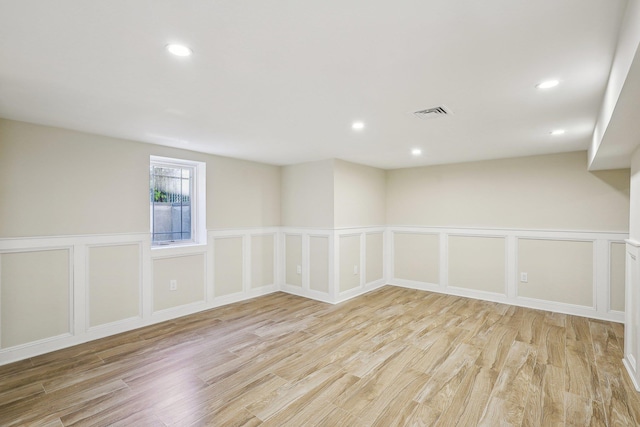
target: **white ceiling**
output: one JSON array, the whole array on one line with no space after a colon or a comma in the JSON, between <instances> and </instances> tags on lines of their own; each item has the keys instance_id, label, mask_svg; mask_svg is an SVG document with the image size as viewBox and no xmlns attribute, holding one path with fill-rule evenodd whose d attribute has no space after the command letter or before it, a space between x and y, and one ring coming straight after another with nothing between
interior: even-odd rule
<instances>
[{"instance_id":1,"label":"white ceiling","mask_svg":"<svg viewBox=\"0 0 640 427\"><path fill-rule=\"evenodd\" d=\"M385 169L580 150L587 149L602 100L626 0L339 0L328 1L262 0L106 0L0 0L0 117L43 124L275 164L290 164L336 157ZM451 116L428 120L416 119L410 112L443 104L454 112ZM195 53L189 58L172 57L163 47L170 42L186 43ZM535 88L535 84L550 77L562 80L558 88L542 91ZM350 124L357 119L366 122L364 131L354 132ZM409 151L420 146L425 155L413 159ZM550 130L566 128L564 136L550 136Z\"/></svg>"}]
</instances>

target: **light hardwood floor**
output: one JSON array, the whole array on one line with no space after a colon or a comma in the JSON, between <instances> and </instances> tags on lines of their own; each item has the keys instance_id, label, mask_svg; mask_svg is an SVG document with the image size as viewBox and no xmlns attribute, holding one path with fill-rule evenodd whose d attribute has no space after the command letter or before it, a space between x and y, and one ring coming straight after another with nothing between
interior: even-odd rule
<instances>
[{"instance_id":1,"label":"light hardwood floor","mask_svg":"<svg viewBox=\"0 0 640 427\"><path fill-rule=\"evenodd\" d=\"M635 426L640 425L640 397L622 368L623 325L445 295L388 286L336 306L279 293L212 310L0 367L0 426L44 425L49 426L89 425L160 426L168 425L361 426L431 425L444 426L556 426Z\"/></svg>"}]
</instances>

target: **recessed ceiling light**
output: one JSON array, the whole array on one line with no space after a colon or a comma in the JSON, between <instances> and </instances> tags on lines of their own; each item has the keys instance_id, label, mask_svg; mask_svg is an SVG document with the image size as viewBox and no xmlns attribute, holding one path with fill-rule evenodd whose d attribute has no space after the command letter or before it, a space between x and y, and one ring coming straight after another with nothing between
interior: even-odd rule
<instances>
[{"instance_id":1,"label":"recessed ceiling light","mask_svg":"<svg viewBox=\"0 0 640 427\"><path fill-rule=\"evenodd\" d=\"M552 88L558 85L559 84L559 80L546 80L548 81L544 81L536 85L536 88L541 89L547 89Z\"/></svg>"},{"instance_id":2,"label":"recessed ceiling light","mask_svg":"<svg viewBox=\"0 0 640 427\"><path fill-rule=\"evenodd\" d=\"M555 136L558 135L562 135L566 132L565 131L564 129L556 129L558 130L553 130L550 134Z\"/></svg>"},{"instance_id":3,"label":"recessed ceiling light","mask_svg":"<svg viewBox=\"0 0 640 427\"><path fill-rule=\"evenodd\" d=\"M363 122L359 121L352 123L352 129L355 130L360 130L364 129L365 126Z\"/></svg>"},{"instance_id":4,"label":"recessed ceiling light","mask_svg":"<svg viewBox=\"0 0 640 427\"><path fill-rule=\"evenodd\" d=\"M167 50L174 55L184 57L192 55L193 51L188 47L183 45L177 44L169 44L165 46Z\"/></svg>"},{"instance_id":5,"label":"recessed ceiling light","mask_svg":"<svg viewBox=\"0 0 640 427\"><path fill-rule=\"evenodd\" d=\"M422 154L422 150L418 148L416 148L411 150L411 154L414 156L420 156Z\"/></svg>"}]
</instances>

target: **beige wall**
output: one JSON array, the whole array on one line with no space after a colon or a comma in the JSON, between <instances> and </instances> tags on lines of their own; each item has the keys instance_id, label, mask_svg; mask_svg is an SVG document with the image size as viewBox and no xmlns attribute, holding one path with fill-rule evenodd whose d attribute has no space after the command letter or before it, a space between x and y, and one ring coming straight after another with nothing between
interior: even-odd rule
<instances>
[{"instance_id":1,"label":"beige wall","mask_svg":"<svg viewBox=\"0 0 640 427\"><path fill-rule=\"evenodd\" d=\"M205 256L202 254L191 255L168 258L159 258L153 260L153 310L157 311L204 300L205 296L204 290L205 286ZM173 291L170 290L170 280L177 280L177 290Z\"/></svg>"},{"instance_id":2,"label":"beige wall","mask_svg":"<svg viewBox=\"0 0 640 427\"><path fill-rule=\"evenodd\" d=\"M253 289L262 286L271 285L275 283L274 268L275 253L274 252L275 243L273 234L268 234L264 235L255 235L251 237L251 285Z\"/></svg>"},{"instance_id":3,"label":"beige wall","mask_svg":"<svg viewBox=\"0 0 640 427\"><path fill-rule=\"evenodd\" d=\"M281 174L281 223L285 226L333 228L334 224L333 160L325 160L282 167Z\"/></svg>"},{"instance_id":4,"label":"beige wall","mask_svg":"<svg viewBox=\"0 0 640 427\"><path fill-rule=\"evenodd\" d=\"M505 265L505 238L485 237L450 236L448 242L449 253L448 257L449 277L449 285L452 286L501 294L506 294Z\"/></svg>"},{"instance_id":5,"label":"beige wall","mask_svg":"<svg viewBox=\"0 0 640 427\"><path fill-rule=\"evenodd\" d=\"M125 245L94 247L88 249L88 269L87 280L89 303L89 326L96 326L141 315L140 310L140 302L141 280L140 245Z\"/></svg>"},{"instance_id":6,"label":"beige wall","mask_svg":"<svg viewBox=\"0 0 640 427\"><path fill-rule=\"evenodd\" d=\"M5 253L0 255L0 328L1 336L0 347L5 348L55 336L70 332L70 250L47 250L24 253Z\"/></svg>"},{"instance_id":7,"label":"beige wall","mask_svg":"<svg viewBox=\"0 0 640 427\"><path fill-rule=\"evenodd\" d=\"M149 232L149 163L148 152L142 144L55 128L0 119L0 200L0 237L41 236L130 232Z\"/></svg>"},{"instance_id":8,"label":"beige wall","mask_svg":"<svg viewBox=\"0 0 640 427\"><path fill-rule=\"evenodd\" d=\"M310 289L312 290L329 293L329 238L322 236L310 236L309 242L310 260L309 258L310 268Z\"/></svg>"},{"instance_id":9,"label":"beige wall","mask_svg":"<svg viewBox=\"0 0 640 427\"><path fill-rule=\"evenodd\" d=\"M286 235L285 240L285 280L286 284L302 287L302 274L298 272L298 267L302 268L302 237L299 235Z\"/></svg>"},{"instance_id":10,"label":"beige wall","mask_svg":"<svg viewBox=\"0 0 640 427\"><path fill-rule=\"evenodd\" d=\"M336 159L298 164L282 167L281 175L282 225L287 226L327 228L344 227L378 226L385 224L385 204L386 174L384 170Z\"/></svg>"},{"instance_id":11,"label":"beige wall","mask_svg":"<svg viewBox=\"0 0 640 427\"><path fill-rule=\"evenodd\" d=\"M366 233L366 270L365 283L369 283L383 278L384 251L383 242L383 233Z\"/></svg>"},{"instance_id":12,"label":"beige wall","mask_svg":"<svg viewBox=\"0 0 640 427\"><path fill-rule=\"evenodd\" d=\"M336 159L334 163L334 215L335 227L350 227L379 226L385 224L385 209L386 175L384 170Z\"/></svg>"},{"instance_id":13,"label":"beige wall","mask_svg":"<svg viewBox=\"0 0 640 427\"><path fill-rule=\"evenodd\" d=\"M0 119L0 200L0 237L12 237L149 232L149 155L156 155L207 162L207 228L258 226L280 226L280 167L272 166L114 138L105 137L56 128Z\"/></svg>"},{"instance_id":14,"label":"beige wall","mask_svg":"<svg viewBox=\"0 0 640 427\"><path fill-rule=\"evenodd\" d=\"M243 288L243 237L221 237L214 239L214 296L222 296L242 292Z\"/></svg>"},{"instance_id":15,"label":"beige wall","mask_svg":"<svg viewBox=\"0 0 640 427\"><path fill-rule=\"evenodd\" d=\"M567 230L628 231L629 213L629 170L604 171L591 173L586 170L586 152L569 153L426 167L393 170L387 172L387 223L391 225L414 225L460 227L475 227Z\"/></svg>"},{"instance_id":16,"label":"beige wall","mask_svg":"<svg viewBox=\"0 0 640 427\"><path fill-rule=\"evenodd\" d=\"M360 236L358 235L339 236L339 254L340 266L339 270L340 276L340 283L339 290L341 292L355 288L360 285L360 277L361 273L360 268ZM354 266L358 270L354 274Z\"/></svg>"},{"instance_id":17,"label":"beige wall","mask_svg":"<svg viewBox=\"0 0 640 427\"><path fill-rule=\"evenodd\" d=\"M439 236L432 234L402 233L393 233L394 257L394 278L417 281L435 284L439 284Z\"/></svg>"},{"instance_id":18,"label":"beige wall","mask_svg":"<svg viewBox=\"0 0 640 427\"><path fill-rule=\"evenodd\" d=\"M275 166L215 156L206 156L207 166L207 228L228 228L265 226L280 226L280 168Z\"/></svg>"},{"instance_id":19,"label":"beige wall","mask_svg":"<svg viewBox=\"0 0 640 427\"><path fill-rule=\"evenodd\" d=\"M591 307L593 303L593 242L525 239L518 239L518 280L521 272L528 273L528 283L518 282L518 296L547 300Z\"/></svg>"}]
</instances>

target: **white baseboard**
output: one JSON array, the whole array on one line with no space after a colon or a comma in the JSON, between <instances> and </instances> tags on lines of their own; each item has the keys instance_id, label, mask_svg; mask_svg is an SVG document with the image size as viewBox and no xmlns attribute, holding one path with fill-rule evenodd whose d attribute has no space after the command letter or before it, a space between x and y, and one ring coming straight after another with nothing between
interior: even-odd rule
<instances>
[{"instance_id":1,"label":"white baseboard","mask_svg":"<svg viewBox=\"0 0 640 427\"><path fill-rule=\"evenodd\" d=\"M335 303L340 303L356 297L370 292L381 287L386 285L386 281L383 279L368 283L363 287L354 288L338 294L335 300Z\"/></svg>"},{"instance_id":2,"label":"white baseboard","mask_svg":"<svg viewBox=\"0 0 640 427\"><path fill-rule=\"evenodd\" d=\"M622 361L634 386L636 390L640 392L640 386L637 380L636 379L636 374L634 370L631 366L631 362L625 357Z\"/></svg>"},{"instance_id":3,"label":"white baseboard","mask_svg":"<svg viewBox=\"0 0 640 427\"><path fill-rule=\"evenodd\" d=\"M556 302L519 297L509 299L506 295L454 287L443 287L436 284L399 279L392 279L390 285L395 286L438 293L488 301L529 308L572 315L616 322L619 323L624 323L624 313L617 311L610 311L604 314L598 312L594 308Z\"/></svg>"},{"instance_id":4,"label":"white baseboard","mask_svg":"<svg viewBox=\"0 0 640 427\"><path fill-rule=\"evenodd\" d=\"M301 287L288 284L282 285L280 290L286 293L315 300L318 301L333 304L335 304L335 301L333 301L328 293L307 289Z\"/></svg>"}]
</instances>

